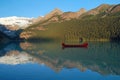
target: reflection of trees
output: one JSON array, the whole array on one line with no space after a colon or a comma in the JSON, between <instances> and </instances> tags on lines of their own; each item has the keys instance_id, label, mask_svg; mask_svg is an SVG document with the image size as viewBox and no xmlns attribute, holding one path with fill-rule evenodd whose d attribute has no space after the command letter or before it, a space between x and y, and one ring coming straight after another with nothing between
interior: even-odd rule
<instances>
[{"instance_id":1,"label":"reflection of trees","mask_svg":"<svg viewBox=\"0 0 120 80\"><path fill-rule=\"evenodd\" d=\"M43 63L48 66L55 70L55 71L59 71L63 68L65 67L68 68L74 68L74 67L78 68L82 71L85 71L86 69L90 69L94 71L98 72L102 74L111 74L120 75L120 68L119 70L120 65L119 63L120 59L120 55L119 53L120 47L119 43L100 43L96 42L92 43L89 43L89 45L88 49L77 48L69 49L62 50L61 47L62 46L58 43L30 43L26 42L24 43L20 43L20 45L19 47L19 43L11 43L4 46L0 49L0 53L1 57L8 56L15 56L15 57L20 55L21 53L23 58L23 56L26 56L31 57L30 60L31 61L39 63ZM29 58L27 58L28 60L29 62Z\"/></svg>"},{"instance_id":2,"label":"reflection of trees","mask_svg":"<svg viewBox=\"0 0 120 80\"><path fill-rule=\"evenodd\" d=\"M87 69L90 69L94 71L98 72L102 74L113 74L120 75L120 68L119 70L120 65L119 63L120 59L119 56L120 56L119 52L120 46L118 44L120 43L100 43L96 42L98 43L90 43L88 49L68 49L62 50L59 43L49 43L45 44L45 43L38 44L33 43L31 44L33 48L24 50L27 52L32 56L36 58L37 62L44 63L53 69L57 71L62 70L60 69L64 67L68 68L72 68L75 67L81 69L79 70L83 71ZM38 53L40 50L42 54L38 54Z\"/></svg>"}]
</instances>

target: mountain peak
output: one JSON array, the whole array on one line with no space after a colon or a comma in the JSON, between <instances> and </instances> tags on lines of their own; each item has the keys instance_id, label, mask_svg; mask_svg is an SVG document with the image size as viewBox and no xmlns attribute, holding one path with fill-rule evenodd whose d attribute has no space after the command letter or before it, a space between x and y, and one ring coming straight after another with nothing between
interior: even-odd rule
<instances>
[{"instance_id":1,"label":"mountain peak","mask_svg":"<svg viewBox=\"0 0 120 80\"><path fill-rule=\"evenodd\" d=\"M100 4L102 5L98 6L99 7L110 6L109 4Z\"/></svg>"},{"instance_id":2,"label":"mountain peak","mask_svg":"<svg viewBox=\"0 0 120 80\"><path fill-rule=\"evenodd\" d=\"M104 11L111 7L111 5L107 4L102 4L96 8L96 10L102 12L100 11Z\"/></svg>"},{"instance_id":3,"label":"mountain peak","mask_svg":"<svg viewBox=\"0 0 120 80\"><path fill-rule=\"evenodd\" d=\"M58 11L62 11L58 8L55 8L54 10Z\"/></svg>"},{"instance_id":4,"label":"mountain peak","mask_svg":"<svg viewBox=\"0 0 120 80\"><path fill-rule=\"evenodd\" d=\"M52 11L51 10L51 14L58 14L59 15L63 13L60 9L56 8Z\"/></svg>"},{"instance_id":5,"label":"mountain peak","mask_svg":"<svg viewBox=\"0 0 120 80\"><path fill-rule=\"evenodd\" d=\"M60 9L56 8L55 9L45 16L43 20L46 20L54 16L63 14L63 13Z\"/></svg>"},{"instance_id":6,"label":"mountain peak","mask_svg":"<svg viewBox=\"0 0 120 80\"><path fill-rule=\"evenodd\" d=\"M82 8L78 11L82 11L86 12L86 9L84 8Z\"/></svg>"},{"instance_id":7,"label":"mountain peak","mask_svg":"<svg viewBox=\"0 0 120 80\"><path fill-rule=\"evenodd\" d=\"M85 13L86 11L86 9L82 8L77 12L80 13Z\"/></svg>"}]
</instances>

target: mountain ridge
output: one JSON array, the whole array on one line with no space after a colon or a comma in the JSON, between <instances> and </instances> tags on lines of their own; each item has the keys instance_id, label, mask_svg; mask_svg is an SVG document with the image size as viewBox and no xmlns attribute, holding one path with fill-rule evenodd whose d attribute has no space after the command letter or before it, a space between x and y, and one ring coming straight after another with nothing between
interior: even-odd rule
<instances>
[{"instance_id":1,"label":"mountain ridge","mask_svg":"<svg viewBox=\"0 0 120 80\"><path fill-rule=\"evenodd\" d=\"M52 15L52 17L48 17L50 18L42 22L40 21L38 21L38 23L33 25L27 29L22 32L25 34L19 36L26 39L34 39L34 37L37 38L59 38L63 39L63 35L65 34L65 30L69 32L69 31L76 32L78 33L75 33L80 35L78 36L84 36L82 37L86 40L95 40L100 41L98 40L105 41L114 40L118 39L118 40L120 39L119 32L118 33L119 28L118 23L119 25L119 20L118 20L120 16L120 5L113 5L103 4L93 9L86 12L83 8L82 10L83 14L82 12L79 16L75 15L78 13L76 12L65 12L58 15ZM30 32L30 34L28 33L29 36L28 37L24 35L27 35L27 32ZM43 29L38 29L40 28L45 28ZM103 26L102 28L100 27ZM112 10L112 14L111 12ZM116 23L113 23L114 22Z\"/></svg>"},{"instance_id":2,"label":"mountain ridge","mask_svg":"<svg viewBox=\"0 0 120 80\"><path fill-rule=\"evenodd\" d=\"M83 8L82 7L79 11L73 12L64 12L57 8L58 9L55 9L48 14L42 17L35 18L32 20L33 22L29 27L23 30L23 32L21 32L20 37L24 39L34 38L34 35L37 38L41 38L41 37L45 38L48 37L50 38L54 36L54 38L59 36L59 37L63 35L62 33L56 33L56 31L59 32L64 31L68 29L69 30L70 28L74 30L80 31L79 34L80 34L81 32L82 36L87 36L85 37L86 39L88 34L83 32L82 30L78 30L84 28L83 26L84 26L90 29L82 29L89 32L93 35L89 35L89 36L93 36L95 39L93 40L99 40L101 37L101 40L108 40L108 36L110 40L111 39L116 39L116 36L118 40L119 38L119 32L118 32L119 28L119 26L116 26L119 24L120 10L120 4L116 5L102 4L101 5L95 8L88 11L87 11ZM100 32L97 35L97 31L94 30L94 28L99 31L102 29L98 30L96 27L99 26L105 26L102 28L109 32L106 32L106 35ZM54 25L59 26L61 25L61 27L54 27L56 26ZM92 29L93 29L93 32L89 31ZM109 25L111 29L108 29ZM93 34L94 31L96 35ZM89 37L89 39L91 38L93 37ZM114 29L115 31L113 34ZM115 29L118 28L118 29L118 30ZM55 31L53 30L54 28L55 30ZM114 24L112 23L115 22ZM112 28L115 27L116 27L116 28ZM107 37L105 36L108 35ZM103 32L105 32L104 30ZM107 20L109 21L106 21ZM49 33L50 32L52 33Z\"/></svg>"},{"instance_id":3,"label":"mountain ridge","mask_svg":"<svg viewBox=\"0 0 120 80\"><path fill-rule=\"evenodd\" d=\"M110 14L119 12L120 10L120 6L119 8L120 5L118 5L120 4L116 5L102 4L101 5L95 8L88 11L83 8L82 8L78 11L74 12L70 11L68 12L64 12L57 8L52 11L43 17L35 18L38 20L35 22L42 22L40 23L45 22L47 22L47 24L53 22L61 22L67 20L76 19L80 18L80 19L87 16L91 15L95 16L100 14L101 15L104 17L105 16Z\"/></svg>"}]
</instances>

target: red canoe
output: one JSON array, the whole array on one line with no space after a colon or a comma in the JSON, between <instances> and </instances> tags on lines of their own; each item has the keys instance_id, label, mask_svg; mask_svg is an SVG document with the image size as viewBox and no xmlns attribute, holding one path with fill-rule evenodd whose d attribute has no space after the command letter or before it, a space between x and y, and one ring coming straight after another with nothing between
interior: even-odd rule
<instances>
[{"instance_id":1,"label":"red canoe","mask_svg":"<svg viewBox=\"0 0 120 80\"><path fill-rule=\"evenodd\" d=\"M88 43L86 43L75 45L71 45L63 43L62 42L62 47L86 47L84 48L88 47Z\"/></svg>"}]
</instances>

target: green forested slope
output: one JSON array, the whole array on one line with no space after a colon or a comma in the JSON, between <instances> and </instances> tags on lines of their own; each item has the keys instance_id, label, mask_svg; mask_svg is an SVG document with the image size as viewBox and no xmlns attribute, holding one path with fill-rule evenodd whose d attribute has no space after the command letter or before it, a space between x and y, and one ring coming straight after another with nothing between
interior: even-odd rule
<instances>
[{"instance_id":1,"label":"green forested slope","mask_svg":"<svg viewBox=\"0 0 120 80\"><path fill-rule=\"evenodd\" d=\"M86 40L119 40L120 38L120 17L118 16L109 16L111 17L100 18L84 19L75 19L68 21L63 22L61 23L57 23L59 22L49 24L43 27L47 28L47 30L46 31L32 30L32 31L34 34L34 36L30 37L34 39L35 38L44 38L59 39L63 39L66 35L71 36L73 36L74 39L74 36L79 36L85 39Z\"/></svg>"},{"instance_id":2,"label":"green forested slope","mask_svg":"<svg viewBox=\"0 0 120 80\"><path fill-rule=\"evenodd\" d=\"M61 15L57 15L53 16L47 20L46 20L42 22L38 22L35 24L34 24L25 30L23 31L26 32L26 33L29 32L32 34L30 34L31 36L25 39L33 39L31 40L39 39L37 40L41 39L46 40L46 39L63 40L66 38L71 40L73 39L80 38L78 37L85 39L83 40L94 41L105 41L116 40L120 40L120 6L119 4L117 5L110 6L108 5L102 5L85 13L78 18L75 18L67 21L67 20L62 19ZM39 26L40 28L41 26L47 30L38 30ZM54 19L59 19L56 21L51 21ZM104 11L104 6L108 6L107 7ZM96 12L97 14L94 13ZM92 13L94 14L91 14Z\"/></svg>"}]
</instances>

